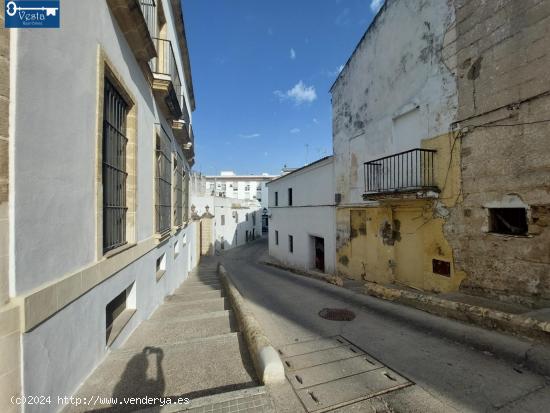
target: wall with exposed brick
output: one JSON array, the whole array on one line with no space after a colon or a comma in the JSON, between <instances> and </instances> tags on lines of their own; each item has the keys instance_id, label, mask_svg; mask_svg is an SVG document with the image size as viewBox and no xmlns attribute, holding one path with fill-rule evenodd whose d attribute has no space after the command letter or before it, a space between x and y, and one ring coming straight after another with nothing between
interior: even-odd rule
<instances>
[{"instance_id":1,"label":"wall with exposed brick","mask_svg":"<svg viewBox=\"0 0 550 413\"><path fill-rule=\"evenodd\" d=\"M463 203L453 210L445 228L447 237L453 246L456 265L468 274L461 286L462 290L538 306L550 297L550 121L550 56L550 2L544 0L502 1L461 0L457 2L457 52L460 128L468 127L462 137L461 159ZM499 235L490 232L488 206L506 206L511 200L527 207L528 236Z\"/></svg>"}]
</instances>

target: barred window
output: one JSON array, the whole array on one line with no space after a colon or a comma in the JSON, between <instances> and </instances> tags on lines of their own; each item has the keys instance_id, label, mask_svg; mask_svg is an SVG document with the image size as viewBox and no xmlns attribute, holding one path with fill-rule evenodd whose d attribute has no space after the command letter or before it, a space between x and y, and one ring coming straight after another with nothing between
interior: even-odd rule
<instances>
[{"instance_id":1,"label":"barred window","mask_svg":"<svg viewBox=\"0 0 550 413\"><path fill-rule=\"evenodd\" d=\"M162 126L156 136L156 227L157 233L161 234L170 230L171 224L171 179L170 140Z\"/></svg>"},{"instance_id":2,"label":"barred window","mask_svg":"<svg viewBox=\"0 0 550 413\"><path fill-rule=\"evenodd\" d=\"M183 161L180 155L178 153L174 158L174 191L173 195L174 213L174 226L181 226L183 223L183 184L184 178L183 165Z\"/></svg>"},{"instance_id":3,"label":"barred window","mask_svg":"<svg viewBox=\"0 0 550 413\"><path fill-rule=\"evenodd\" d=\"M105 252L126 244L126 218L127 214L126 193L127 170L126 165L126 149L128 140L126 136L126 126L128 110L128 106L120 94L109 81L105 78L104 87L103 135L102 144L102 173L103 195L103 248Z\"/></svg>"},{"instance_id":4,"label":"barred window","mask_svg":"<svg viewBox=\"0 0 550 413\"><path fill-rule=\"evenodd\" d=\"M183 211L183 222L188 222L189 220L189 174L184 172L183 183L183 205L182 207Z\"/></svg>"}]
</instances>

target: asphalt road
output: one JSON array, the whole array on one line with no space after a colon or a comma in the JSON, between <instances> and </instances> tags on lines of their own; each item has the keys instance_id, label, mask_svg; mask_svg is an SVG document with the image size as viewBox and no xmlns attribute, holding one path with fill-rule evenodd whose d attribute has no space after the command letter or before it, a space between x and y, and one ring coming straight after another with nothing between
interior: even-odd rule
<instances>
[{"instance_id":1,"label":"asphalt road","mask_svg":"<svg viewBox=\"0 0 550 413\"><path fill-rule=\"evenodd\" d=\"M352 342L390 368L412 381L415 385L343 408L339 412L507 412L550 412L550 378L532 372L521 366L499 359L492 354L446 338L441 327L434 329L419 327L418 320L423 320L425 326L432 324L455 330L473 328L459 322L444 320L417 310L358 294L353 298L338 287L262 264L267 257L267 241L263 239L229 251L218 257L223 263L273 345L277 348L309 338L341 335ZM325 320L317 314L324 307L348 308L356 313L355 320L342 322ZM498 339L513 346L517 339L500 334ZM412 322L411 314L416 321Z\"/></svg>"}]
</instances>

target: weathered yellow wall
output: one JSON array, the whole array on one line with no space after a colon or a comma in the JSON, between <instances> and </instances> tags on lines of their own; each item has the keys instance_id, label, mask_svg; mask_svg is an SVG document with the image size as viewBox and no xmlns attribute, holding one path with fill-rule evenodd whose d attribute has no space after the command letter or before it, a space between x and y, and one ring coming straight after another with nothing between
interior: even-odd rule
<instances>
[{"instance_id":1,"label":"weathered yellow wall","mask_svg":"<svg viewBox=\"0 0 550 413\"><path fill-rule=\"evenodd\" d=\"M422 141L422 148L437 150L437 160L435 164L435 181L441 192L438 199L395 198L382 200L373 206L357 207L343 207L337 209L337 272L349 278L366 280L379 283L396 283L419 289L440 292L456 291L465 275L462 271L455 271L452 250L444 235L443 227L448 208L461 201L459 166L460 141L455 139L454 134L448 134ZM432 259L437 259L451 263L451 277L432 273Z\"/></svg>"}]
</instances>

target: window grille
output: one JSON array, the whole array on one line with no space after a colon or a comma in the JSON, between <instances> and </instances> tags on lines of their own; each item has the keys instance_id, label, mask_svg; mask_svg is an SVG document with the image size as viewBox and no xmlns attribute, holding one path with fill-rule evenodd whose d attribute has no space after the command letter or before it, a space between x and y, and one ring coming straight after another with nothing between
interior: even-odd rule
<instances>
[{"instance_id":1,"label":"window grille","mask_svg":"<svg viewBox=\"0 0 550 413\"><path fill-rule=\"evenodd\" d=\"M174 226L181 226L183 223L183 196L184 198L183 187L184 176L183 167L183 161L180 155L178 153L174 158L174 191L173 196L174 202Z\"/></svg>"},{"instance_id":2,"label":"window grille","mask_svg":"<svg viewBox=\"0 0 550 413\"><path fill-rule=\"evenodd\" d=\"M103 250L106 252L123 245L127 242L126 237L126 217L127 213L126 196L126 183L128 174L126 164L126 149L128 140L126 136L126 128L128 105L112 84L105 78L104 95L102 157L103 210Z\"/></svg>"},{"instance_id":3,"label":"window grille","mask_svg":"<svg viewBox=\"0 0 550 413\"><path fill-rule=\"evenodd\" d=\"M156 227L157 233L163 234L170 229L171 217L171 177L170 140L162 126L156 136L156 179L157 183L156 188Z\"/></svg>"}]
</instances>

